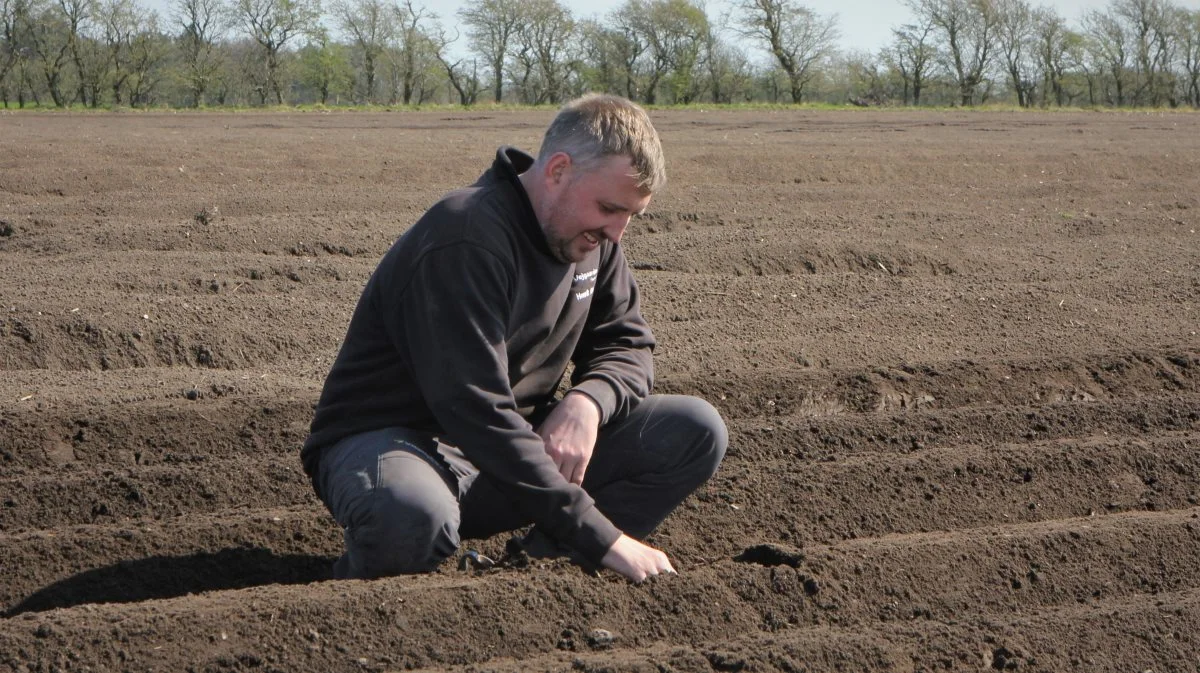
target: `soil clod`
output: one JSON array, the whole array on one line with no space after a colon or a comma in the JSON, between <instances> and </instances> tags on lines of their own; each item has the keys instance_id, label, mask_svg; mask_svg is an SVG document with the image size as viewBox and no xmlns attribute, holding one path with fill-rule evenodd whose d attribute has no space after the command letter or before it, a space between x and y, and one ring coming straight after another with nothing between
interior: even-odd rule
<instances>
[{"instance_id":1,"label":"soil clod","mask_svg":"<svg viewBox=\"0 0 1200 673\"><path fill-rule=\"evenodd\" d=\"M776 566L783 565L798 568L804 560L804 554L800 551L780 544L770 543L764 543L747 548L733 558L736 562L751 563L767 566Z\"/></svg>"},{"instance_id":2,"label":"soil clod","mask_svg":"<svg viewBox=\"0 0 1200 673\"><path fill-rule=\"evenodd\" d=\"M593 649L606 649L613 646L616 639L613 633L606 629L596 628L588 632L587 637L587 644Z\"/></svg>"}]
</instances>

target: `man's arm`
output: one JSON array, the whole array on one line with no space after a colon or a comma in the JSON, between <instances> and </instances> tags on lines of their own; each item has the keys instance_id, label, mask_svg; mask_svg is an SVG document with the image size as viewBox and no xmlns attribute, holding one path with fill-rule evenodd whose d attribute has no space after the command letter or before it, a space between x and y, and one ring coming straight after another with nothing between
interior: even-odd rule
<instances>
[{"instance_id":1,"label":"man's arm","mask_svg":"<svg viewBox=\"0 0 1200 673\"><path fill-rule=\"evenodd\" d=\"M649 394L653 380L652 352L654 339L641 314L637 287L621 249L614 245L611 252L601 263L586 328L574 355L573 387L545 420L539 430L547 451L565 478L581 485L593 451L599 427L610 420L623 415ZM659 574L676 572L666 554L622 533L604 555L600 564L636 582Z\"/></svg>"},{"instance_id":2,"label":"man's arm","mask_svg":"<svg viewBox=\"0 0 1200 673\"><path fill-rule=\"evenodd\" d=\"M599 564L621 534L580 487L566 481L545 452L542 439L519 413L509 384L506 338L515 273L513 266L482 247L461 241L426 253L417 263L405 287L386 287L381 293L378 307L391 340L405 357L426 403L451 443L461 448L466 457L508 494L521 511L554 538L574 548L590 560Z\"/></svg>"},{"instance_id":3,"label":"man's arm","mask_svg":"<svg viewBox=\"0 0 1200 673\"><path fill-rule=\"evenodd\" d=\"M600 425L623 415L648 395L653 383L653 368L652 353L655 343L651 330L641 315L639 292L620 245L612 244L610 253L603 259L599 269L587 323L573 357L575 368L572 375L572 391L585 394L595 402L601 413Z\"/></svg>"},{"instance_id":4,"label":"man's arm","mask_svg":"<svg viewBox=\"0 0 1200 673\"><path fill-rule=\"evenodd\" d=\"M543 421L537 432L542 439L547 453L563 477L573 484L581 485L597 439L601 414L599 406L590 396L576 391L568 393Z\"/></svg>"},{"instance_id":5,"label":"man's arm","mask_svg":"<svg viewBox=\"0 0 1200 673\"><path fill-rule=\"evenodd\" d=\"M544 442L546 451L565 479L576 484L582 484L600 426L625 413L648 394L652 381L651 350L655 341L640 314L636 286L620 248L614 245L601 261L587 322L573 357L575 368L572 380L574 386L543 422L538 431Z\"/></svg>"}]
</instances>

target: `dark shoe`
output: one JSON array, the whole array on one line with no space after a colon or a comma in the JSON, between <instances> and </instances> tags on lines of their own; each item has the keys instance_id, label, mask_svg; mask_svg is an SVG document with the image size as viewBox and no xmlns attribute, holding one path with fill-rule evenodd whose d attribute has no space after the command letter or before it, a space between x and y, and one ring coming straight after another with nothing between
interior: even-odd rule
<instances>
[{"instance_id":1,"label":"dark shoe","mask_svg":"<svg viewBox=\"0 0 1200 673\"><path fill-rule=\"evenodd\" d=\"M345 579L349 578L349 563L348 554L343 553L333 565L333 579Z\"/></svg>"}]
</instances>

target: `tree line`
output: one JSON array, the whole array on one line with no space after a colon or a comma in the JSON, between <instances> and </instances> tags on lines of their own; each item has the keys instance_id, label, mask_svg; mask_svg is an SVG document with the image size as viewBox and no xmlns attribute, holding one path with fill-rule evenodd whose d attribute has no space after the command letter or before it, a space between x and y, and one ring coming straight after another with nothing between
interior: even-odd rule
<instances>
[{"instance_id":1,"label":"tree line","mask_svg":"<svg viewBox=\"0 0 1200 673\"><path fill-rule=\"evenodd\" d=\"M174 0L164 16L133 0L0 0L0 102L3 106L182 107L321 103L331 105L509 102L553 105L589 90L616 93L647 104L825 102L864 105L974 105L992 102L1030 106L1200 106L1200 13L1167 0L1113 0L1072 23L1052 9L1022 0L898 0L911 14L876 51L841 50L837 18L816 13L796 0L736 0L728 10L710 16L702 0L629 0L601 18L578 18L559 0L472 0L452 17L440 17L416 0L225 0Z\"/></svg>"}]
</instances>

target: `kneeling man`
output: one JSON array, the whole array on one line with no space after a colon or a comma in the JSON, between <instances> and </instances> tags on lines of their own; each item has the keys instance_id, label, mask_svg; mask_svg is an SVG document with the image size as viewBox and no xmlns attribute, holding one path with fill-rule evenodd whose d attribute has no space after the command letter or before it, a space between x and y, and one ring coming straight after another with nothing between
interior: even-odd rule
<instances>
[{"instance_id":1,"label":"kneeling man","mask_svg":"<svg viewBox=\"0 0 1200 673\"><path fill-rule=\"evenodd\" d=\"M473 185L451 192L431 207L389 250L366 285L322 393L301 458L317 492L344 531L345 553L334 566L337 578L367 578L432 570L468 538L480 538L534 524L523 543L532 556L567 555L583 565L605 566L634 581L675 570L664 553L641 542L681 502L716 471L728 439L723 421L709 404L691 396L651 395L653 335L640 313L638 289L619 242L632 216L643 211L666 179L660 140L644 110L621 97L589 95L565 105L548 128L537 158L510 147L500 148L492 165ZM569 390L559 399L556 394L569 364L573 364Z\"/></svg>"}]
</instances>

